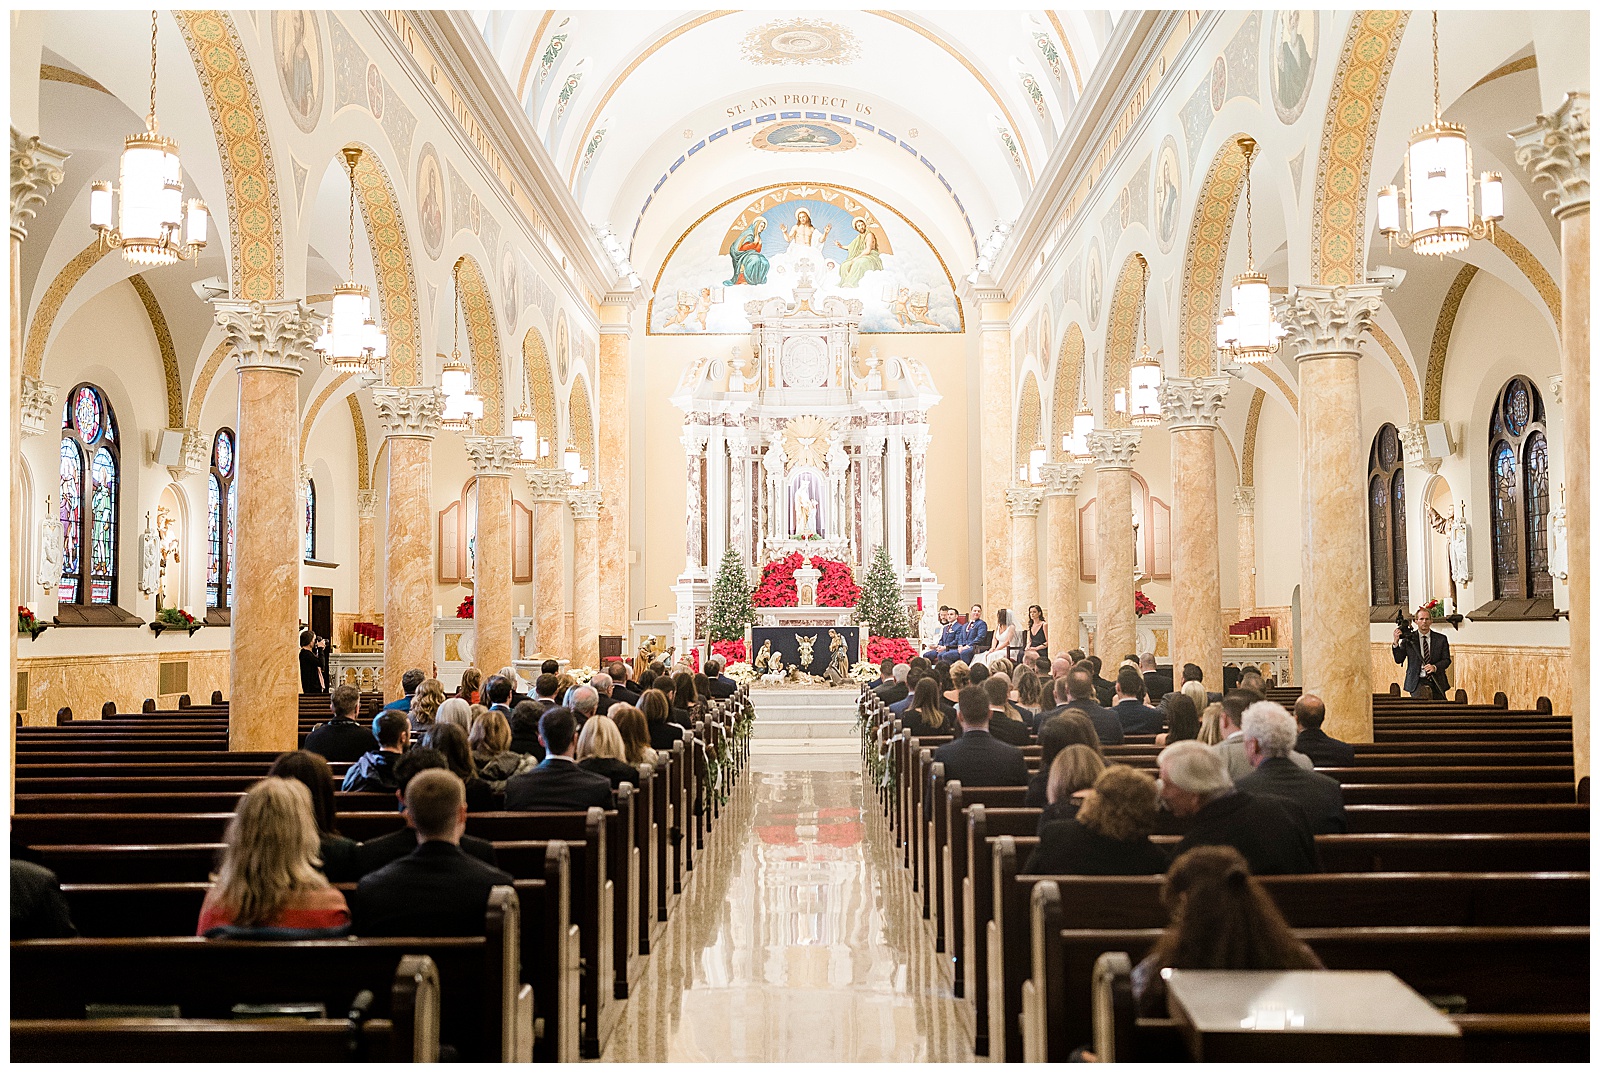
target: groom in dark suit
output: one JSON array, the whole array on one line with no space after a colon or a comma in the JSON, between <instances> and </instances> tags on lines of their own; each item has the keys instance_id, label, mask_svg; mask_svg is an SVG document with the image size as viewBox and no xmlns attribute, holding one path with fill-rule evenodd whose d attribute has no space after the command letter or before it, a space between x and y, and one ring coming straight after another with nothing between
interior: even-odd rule
<instances>
[{"instance_id":1,"label":"groom in dark suit","mask_svg":"<svg viewBox=\"0 0 1600 1073\"><path fill-rule=\"evenodd\" d=\"M1451 662L1449 643L1443 634L1432 632L1432 617L1428 611L1419 609L1414 618L1417 630L1416 637L1406 637L1401 627L1396 626L1392 651L1395 663L1407 666L1403 688L1413 698L1443 700L1448 696L1437 693L1436 684L1448 692L1449 682L1446 670Z\"/></svg>"}]
</instances>

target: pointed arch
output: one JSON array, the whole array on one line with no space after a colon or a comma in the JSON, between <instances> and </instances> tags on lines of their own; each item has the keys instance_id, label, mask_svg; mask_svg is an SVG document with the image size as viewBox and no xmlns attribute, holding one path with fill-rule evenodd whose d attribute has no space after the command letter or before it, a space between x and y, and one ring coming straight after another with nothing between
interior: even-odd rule
<instances>
[{"instance_id":1,"label":"pointed arch","mask_svg":"<svg viewBox=\"0 0 1600 1073\"><path fill-rule=\"evenodd\" d=\"M589 394L589 385L581 373L572 381L567 400L569 440L577 448L580 458L580 465L589 470L593 478L598 480L595 433Z\"/></svg>"},{"instance_id":2,"label":"pointed arch","mask_svg":"<svg viewBox=\"0 0 1600 1073\"><path fill-rule=\"evenodd\" d=\"M538 465L548 467L558 464L559 445L556 441L559 434L554 387L548 350L541 332L537 327L531 327L523 338L523 374L527 392L532 402L534 414L542 437L551 441L552 449L548 456L539 458Z\"/></svg>"},{"instance_id":3,"label":"pointed arch","mask_svg":"<svg viewBox=\"0 0 1600 1073\"><path fill-rule=\"evenodd\" d=\"M1057 357L1053 381L1049 451L1052 459L1058 462L1067 461L1061 449L1061 437L1071 431L1073 419L1076 412L1082 378L1085 343L1081 327L1075 321L1070 323L1063 337Z\"/></svg>"},{"instance_id":4,"label":"pointed arch","mask_svg":"<svg viewBox=\"0 0 1600 1073\"><path fill-rule=\"evenodd\" d=\"M484 410L482 425L488 435L501 435L504 431L503 383L499 344L488 287L481 269L476 260L469 255L462 255L456 263L461 300L467 328L472 364L474 390L483 398Z\"/></svg>"},{"instance_id":5,"label":"pointed arch","mask_svg":"<svg viewBox=\"0 0 1600 1073\"><path fill-rule=\"evenodd\" d=\"M1103 426L1107 428L1127 428L1130 424L1128 414L1115 412L1114 393L1118 387L1126 388L1138 340L1138 317L1147 262L1142 254L1135 252L1129 255L1120 271L1109 308L1105 353L1105 373L1103 385Z\"/></svg>"},{"instance_id":6,"label":"pointed arch","mask_svg":"<svg viewBox=\"0 0 1600 1073\"><path fill-rule=\"evenodd\" d=\"M388 335L387 377L390 385L411 387L421 382L419 302L415 270L395 188L376 151L361 142L349 143L363 150L355 170L356 187L371 252L383 325Z\"/></svg>"},{"instance_id":7,"label":"pointed arch","mask_svg":"<svg viewBox=\"0 0 1600 1073\"><path fill-rule=\"evenodd\" d=\"M1214 372L1215 323L1220 307L1227 251L1245 171L1245 157L1238 140L1246 135L1236 133L1219 149L1202 183L1187 242L1182 305L1182 368L1186 377L1206 377Z\"/></svg>"},{"instance_id":8,"label":"pointed arch","mask_svg":"<svg viewBox=\"0 0 1600 1073\"><path fill-rule=\"evenodd\" d=\"M1255 452L1259 422L1265 395L1264 391L1257 388L1251 398L1246 423L1242 449L1239 460L1240 484L1247 487L1254 486L1254 474Z\"/></svg>"},{"instance_id":9,"label":"pointed arch","mask_svg":"<svg viewBox=\"0 0 1600 1073\"><path fill-rule=\"evenodd\" d=\"M1036 375L1031 370L1024 373L1018 399L1016 423L1016 444L1013 466L1020 466L1028 463L1032 449L1041 439L1043 432L1042 428L1041 397Z\"/></svg>"}]
</instances>

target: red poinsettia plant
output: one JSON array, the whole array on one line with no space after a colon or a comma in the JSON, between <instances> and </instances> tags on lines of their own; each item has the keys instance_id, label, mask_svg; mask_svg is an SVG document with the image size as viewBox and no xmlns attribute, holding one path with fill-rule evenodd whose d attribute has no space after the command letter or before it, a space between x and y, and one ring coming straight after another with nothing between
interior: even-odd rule
<instances>
[{"instance_id":1,"label":"red poinsettia plant","mask_svg":"<svg viewBox=\"0 0 1600 1073\"><path fill-rule=\"evenodd\" d=\"M734 639L713 642L710 647L711 654L723 658L725 666L745 661L747 657L747 652L744 639Z\"/></svg>"},{"instance_id":2,"label":"red poinsettia plant","mask_svg":"<svg viewBox=\"0 0 1600 1073\"><path fill-rule=\"evenodd\" d=\"M798 605L798 591L794 575L804 564L805 556L798 552L793 553L765 565L760 582L752 594L752 602L759 607L791 607Z\"/></svg>"},{"instance_id":3,"label":"red poinsettia plant","mask_svg":"<svg viewBox=\"0 0 1600 1073\"><path fill-rule=\"evenodd\" d=\"M815 603L824 607L856 607L862 589L854 582L852 568L845 562L813 556L810 563L821 572Z\"/></svg>"},{"instance_id":4,"label":"red poinsettia plant","mask_svg":"<svg viewBox=\"0 0 1600 1073\"><path fill-rule=\"evenodd\" d=\"M897 664L910 662L918 653L909 640L902 638L886 638L870 635L866 649L865 659L875 664L880 664L886 658Z\"/></svg>"},{"instance_id":5,"label":"red poinsettia plant","mask_svg":"<svg viewBox=\"0 0 1600 1073\"><path fill-rule=\"evenodd\" d=\"M197 627L198 621L195 617L183 609L175 607L164 607L157 612L157 620L164 625L185 629Z\"/></svg>"},{"instance_id":6,"label":"red poinsettia plant","mask_svg":"<svg viewBox=\"0 0 1600 1073\"><path fill-rule=\"evenodd\" d=\"M33 611L24 605L17 605L17 632L22 633L32 633L37 626L37 618Z\"/></svg>"},{"instance_id":7,"label":"red poinsettia plant","mask_svg":"<svg viewBox=\"0 0 1600 1073\"><path fill-rule=\"evenodd\" d=\"M1428 601L1419 609L1429 613L1430 617L1434 619L1441 619L1445 617L1445 611L1443 605L1439 599L1435 598Z\"/></svg>"},{"instance_id":8,"label":"red poinsettia plant","mask_svg":"<svg viewBox=\"0 0 1600 1073\"><path fill-rule=\"evenodd\" d=\"M474 618L474 597L469 594L460 604L456 610L456 617L459 619L470 619Z\"/></svg>"},{"instance_id":9,"label":"red poinsettia plant","mask_svg":"<svg viewBox=\"0 0 1600 1073\"><path fill-rule=\"evenodd\" d=\"M1150 598L1141 591L1136 590L1134 595L1135 610L1137 616L1142 616L1153 613L1157 610L1156 606Z\"/></svg>"}]
</instances>

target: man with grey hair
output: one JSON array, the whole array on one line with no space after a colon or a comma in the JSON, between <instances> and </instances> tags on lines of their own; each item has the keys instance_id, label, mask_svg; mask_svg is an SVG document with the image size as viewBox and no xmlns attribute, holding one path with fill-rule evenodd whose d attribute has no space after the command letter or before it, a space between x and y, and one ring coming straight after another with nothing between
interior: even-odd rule
<instances>
[{"instance_id":1,"label":"man with grey hair","mask_svg":"<svg viewBox=\"0 0 1600 1073\"><path fill-rule=\"evenodd\" d=\"M1187 832L1175 851L1175 857L1200 845L1231 845L1245 857L1255 875L1319 872L1314 839L1303 814L1293 805L1278 798L1256 794L1233 787L1221 757L1200 742L1189 740L1170 745L1158 755L1162 806L1187 825Z\"/></svg>"},{"instance_id":2,"label":"man with grey hair","mask_svg":"<svg viewBox=\"0 0 1600 1073\"><path fill-rule=\"evenodd\" d=\"M586 684L577 687L573 692L572 706L579 728L590 718L597 714L599 699L599 694L592 685Z\"/></svg>"},{"instance_id":3,"label":"man with grey hair","mask_svg":"<svg viewBox=\"0 0 1600 1073\"><path fill-rule=\"evenodd\" d=\"M886 682L877 683L873 688L873 692L885 705L897 703L906 698L909 692L907 681L911 666L906 663L891 664L890 679Z\"/></svg>"},{"instance_id":4,"label":"man with grey hair","mask_svg":"<svg viewBox=\"0 0 1600 1073\"><path fill-rule=\"evenodd\" d=\"M1302 811L1313 834L1337 834L1346 832L1347 826L1341 786L1334 778L1295 765L1289 758L1295 742L1298 729L1294 717L1275 702L1261 701L1250 706L1244 713L1242 727L1244 754L1254 768L1253 772L1235 783L1240 790L1284 799Z\"/></svg>"},{"instance_id":5,"label":"man with grey hair","mask_svg":"<svg viewBox=\"0 0 1600 1073\"><path fill-rule=\"evenodd\" d=\"M1153 652L1143 652L1139 658L1139 670L1146 687L1147 703L1154 705L1160 703L1165 696L1173 691L1174 687L1172 666L1160 667Z\"/></svg>"},{"instance_id":6,"label":"man with grey hair","mask_svg":"<svg viewBox=\"0 0 1600 1073\"><path fill-rule=\"evenodd\" d=\"M614 682L610 675L605 672L597 672L590 679L588 685L594 688L598 696L597 714L609 714L609 708L615 701L613 696Z\"/></svg>"},{"instance_id":7,"label":"man with grey hair","mask_svg":"<svg viewBox=\"0 0 1600 1073\"><path fill-rule=\"evenodd\" d=\"M1253 766L1245 754L1242 720L1244 712L1254 704L1262 700L1261 694L1239 689L1226 693L1221 702L1222 712L1219 718L1219 728L1224 736L1222 741L1209 747L1221 756L1231 779L1236 783L1252 773ZM1288 758L1295 766L1310 771L1314 766L1310 758L1297 751L1290 751Z\"/></svg>"}]
</instances>

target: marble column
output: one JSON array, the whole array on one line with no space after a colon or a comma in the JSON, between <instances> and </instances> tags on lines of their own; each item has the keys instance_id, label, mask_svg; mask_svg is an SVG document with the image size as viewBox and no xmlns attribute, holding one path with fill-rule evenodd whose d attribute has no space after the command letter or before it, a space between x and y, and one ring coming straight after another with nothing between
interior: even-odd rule
<instances>
[{"instance_id":1,"label":"marble column","mask_svg":"<svg viewBox=\"0 0 1600 1073\"><path fill-rule=\"evenodd\" d=\"M1077 494L1084 468L1075 463L1051 463L1043 467L1044 488L1047 501L1047 576L1045 606L1050 636L1050 650L1053 656L1062 654L1077 646L1079 634L1078 586L1081 569L1079 550Z\"/></svg>"},{"instance_id":2,"label":"marble column","mask_svg":"<svg viewBox=\"0 0 1600 1073\"><path fill-rule=\"evenodd\" d=\"M1238 595L1241 618L1252 616L1256 607L1256 552L1254 523L1255 495L1255 486L1241 486L1236 489L1234 497L1237 521L1238 565Z\"/></svg>"},{"instance_id":3,"label":"marble column","mask_svg":"<svg viewBox=\"0 0 1600 1073\"><path fill-rule=\"evenodd\" d=\"M1011 306L1008 302L984 301L980 323L979 416L979 475L982 546L982 600L972 593L966 602L979 602L994 608L1008 606L1011 563L1005 493L1013 467Z\"/></svg>"},{"instance_id":4,"label":"marble column","mask_svg":"<svg viewBox=\"0 0 1600 1073\"><path fill-rule=\"evenodd\" d=\"M867 429L862 441L863 517L863 540L857 554L862 567L869 565L877 547L885 543L884 476L884 453L886 437L882 428Z\"/></svg>"},{"instance_id":5,"label":"marble column","mask_svg":"<svg viewBox=\"0 0 1600 1073\"><path fill-rule=\"evenodd\" d=\"M298 300L242 301L215 301L216 320L238 361L237 468L234 538L238 566L231 605L229 748L235 751L289 750L297 747L299 681L297 655L303 529L298 481L299 377L311 358L323 319Z\"/></svg>"},{"instance_id":6,"label":"marble column","mask_svg":"<svg viewBox=\"0 0 1600 1073\"><path fill-rule=\"evenodd\" d=\"M574 549L573 562L573 607L574 629L571 658L576 666L598 667L599 611L600 591L598 529L603 497L598 489L579 489L569 493L568 502L573 520Z\"/></svg>"},{"instance_id":7,"label":"marble column","mask_svg":"<svg viewBox=\"0 0 1600 1073\"><path fill-rule=\"evenodd\" d=\"M743 562L749 566L753 557L749 547L750 496L749 491L750 460L749 437L742 428L730 428L726 433L728 476L728 545L739 553Z\"/></svg>"},{"instance_id":8,"label":"marble column","mask_svg":"<svg viewBox=\"0 0 1600 1073\"><path fill-rule=\"evenodd\" d=\"M1006 500L1011 522L1012 577L1011 587L1013 621L1020 625L1026 622L1026 608L1029 603L1042 602L1043 598L1039 590L1037 533L1039 513L1045 493L1041 488L1018 486L1006 489ZM998 608L989 613L997 620Z\"/></svg>"},{"instance_id":9,"label":"marble column","mask_svg":"<svg viewBox=\"0 0 1600 1073\"><path fill-rule=\"evenodd\" d=\"M1366 523L1366 473L1359 380L1359 342L1381 305L1382 284L1346 286L1299 286L1279 309L1296 355L1300 390L1299 452L1302 505L1302 561L1301 584L1304 653L1296 653L1304 691L1321 696L1327 707L1327 733L1348 742L1373 741L1369 588L1361 581L1370 575Z\"/></svg>"},{"instance_id":10,"label":"marble column","mask_svg":"<svg viewBox=\"0 0 1600 1073\"><path fill-rule=\"evenodd\" d=\"M1206 681L1221 682L1224 627L1222 623L1215 439L1219 418L1231 380L1225 376L1165 379L1159 390L1161 406L1170 431L1173 498L1172 551L1173 626L1171 655L1174 666L1180 669L1191 661L1201 668Z\"/></svg>"},{"instance_id":11,"label":"marble column","mask_svg":"<svg viewBox=\"0 0 1600 1073\"><path fill-rule=\"evenodd\" d=\"M383 690L389 700L403 696L402 677L407 670L416 668L433 676L434 521L431 503L432 479L431 443L439 429L444 406L444 395L434 387L373 387L372 400L384 430L387 465L386 520L385 524L384 661Z\"/></svg>"},{"instance_id":12,"label":"marble column","mask_svg":"<svg viewBox=\"0 0 1600 1073\"><path fill-rule=\"evenodd\" d=\"M357 579L359 616L362 621L373 621L377 611L375 592L376 570L376 532L377 492L366 489L357 491L358 519L358 572Z\"/></svg>"},{"instance_id":13,"label":"marble column","mask_svg":"<svg viewBox=\"0 0 1600 1073\"><path fill-rule=\"evenodd\" d=\"M926 568L927 546L927 527L926 496L927 482L926 456L931 437L924 426L918 426L906 434L906 446L909 453L909 461L911 497L911 542L909 552L909 564L912 569L920 572Z\"/></svg>"},{"instance_id":14,"label":"marble column","mask_svg":"<svg viewBox=\"0 0 1600 1073\"><path fill-rule=\"evenodd\" d=\"M534 513L534 537L535 569L534 576L535 638L538 656L560 659L569 642L565 629L564 566L565 506L570 488L570 476L561 468L539 467L525 471Z\"/></svg>"},{"instance_id":15,"label":"marble column","mask_svg":"<svg viewBox=\"0 0 1600 1073\"><path fill-rule=\"evenodd\" d=\"M903 426L896 426L890 432L887 444L887 458L884 484L887 515L887 542L892 562L902 575L908 563L906 506L907 496L906 447Z\"/></svg>"},{"instance_id":16,"label":"marble column","mask_svg":"<svg viewBox=\"0 0 1600 1073\"><path fill-rule=\"evenodd\" d=\"M630 461L629 368L631 357L631 294L628 301L615 301L609 296L602 302L598 383L599 447L596 481L606 492L599 519L598 569L599 573L599 626L603 634L624 635L629 617L629 465Z\"/></svg>"},{"instance_id":17,"label":"marble column","mask_svg":"<svg viewBox=\"0 0 1600 1073\"><path fill-rule=\"evenodd\" d=\"M686 451L686 496L685 577L705 576L708 564L702 560L706 548L706 505L702 499L702 476L708 439L707 430L702 426L686 426L681 441Z\"/></svg>"},{"instance_id":18,"label":"marble column","mask_svg":"<svg viewBox=\"0 0 1600 1073\"><path fill-rule=\"evenodd\" d=\"M1590 760L1590 576L1591 538L1587 523L1590 515L1590 207L1590 99L1586 93L1569 93L1557 110L1512 133L1517 161L1529 169L1535 179L1553 185L1544 193L1556 203L1552 211L1560 226L1562 253L1562 298L1563 462L1567 516L1576 523L1568 525L1570 676L1576 778L1588 778Z\"/></svg>"},{"instance_id":19,"label":"marble column","mask_svg":"<svg viewBox=\"0 0 1600 1073\"><path fill-rule=\"evenodd\" d=\"M477 503L474 591L474 663L487 676L512 663L515 651L512 629L512 505L511 478L520 458L520 440L511 436L469 436L464 438L465 451L476 475Z\"/></svg>"},{"instance_id":20,"label":"marble column","mask_svg":"<svg viewBox=\"0 0 1600 1073\"><path fill-rule=\"evenodd\" d=\"M1088 433L1087 446L1094 457L1096 473L1097 555L1096 634L1094 648L1107 667L1114 669L1122 657L1137 650L1137 633L1134 600L1135 556L1132 517L1131 472L1141 436L1138 429L1102 429Z\"/></svg>"}]
</instances>

